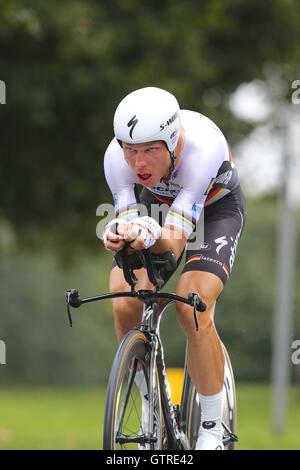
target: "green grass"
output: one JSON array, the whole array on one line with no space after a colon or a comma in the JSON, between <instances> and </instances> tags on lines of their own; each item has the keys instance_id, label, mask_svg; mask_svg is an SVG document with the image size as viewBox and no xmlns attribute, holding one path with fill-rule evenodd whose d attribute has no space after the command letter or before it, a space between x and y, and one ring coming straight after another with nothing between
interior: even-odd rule
<instances>
[{"instance_id":1,"label":"green grass","mask_svg":"<svg viewBox=\"0 0 300 470\"><path fill-rule=\"evenodd\" d=\"M0 449L98 449L102 440L101 429L104 418L104 390L88 389L82 389L36 388L32 389L22 388L17 389L12 388L0 391Z\"/></svg>"},{"instance_id":2,"label":"green grass","mask_svg":"<svg viewBox=\"0 0 300 470\"><path fill-rule=\"evenodd\" d=\"M0 393L0 449L98 449L102 442L102 428L104 416L104 406L105 392L103 388L95 389L23 388L1 388ZM239 409L238 419L239 449L300 449L300 390L290 389L289 406L285 434L276 437L271 431L271 398L270 389L263 385L243 385L237 386Z\"/></svg>"},{"instance_id":3,"label":"green grass","mask_svg":"<svg viewBox=\"0 0 300 470\"><path fill-rule=\"evenodd\" d=\"M281 435L277 435L272 432L272 397L271 388L264 385L238 385L237 389L238 409L238 433L240 442L237 449L263 449L268 450L275 449L279 450L290 449L300 449L300 390L295 387L291 388L289 393L288 406L285 427L285 432Z\"/></svg>"}]
</instances>

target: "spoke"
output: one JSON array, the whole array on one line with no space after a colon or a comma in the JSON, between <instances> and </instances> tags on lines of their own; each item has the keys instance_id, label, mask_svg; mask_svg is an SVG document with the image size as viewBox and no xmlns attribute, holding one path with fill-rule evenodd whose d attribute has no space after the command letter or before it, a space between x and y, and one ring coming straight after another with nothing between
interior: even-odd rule
<instances>
[{"instance_id":1,"label":"spoke","mask_svg":"<svg viewBox=\"0 0 300 470\"><path fill-rule=\"evenodd\" d=\"M131 368L127 383L126 389L124 394L124 398L121 411L121 414L118 427L117 433L118 435L123 424L124 417L128 402L131 395L132 387L133 384L138 362L136 358L135 357L133 365ZM126 422L125 427L128 421L128 417Z\"/></svg>"},{"instance_id":2,"label":"spoke","mask_svg":"<svg viewBox=\"0 0 300 470\"><path fill-rule=\"evenodd\" d=\"M139 389L136 385L136 390L134 387L131 391L130 398L129 396L131 406L129 409L129 411L127 419L124 426L126 429L128 421L131 416L133 409L135 410L135 414L138 420L140 429L141 427L141 421L137 408L136 403L139 393Z\"/></svg>"},{"instance_id":3,"label":"spoke","mask_svg":"<svg viewBox=\"0 0 300 470\"><path fill-rule=\"evenodd\" d=\"M120 410L116 435L116 444L122 449L126 449L128 444L138 443L139 439L143 439L147 431L142 425L142 399L139 388L139 384L135 384L135 378L139 363L144 374L145 374L145 365L141 363L137 358L133 358L124 379L123 384L120 389L120 400L121 398ZM128 442L124 442L121 436L128 438ZM121 442L117 442L117 436L119 436Z\"/></svg>"}]
</instances>

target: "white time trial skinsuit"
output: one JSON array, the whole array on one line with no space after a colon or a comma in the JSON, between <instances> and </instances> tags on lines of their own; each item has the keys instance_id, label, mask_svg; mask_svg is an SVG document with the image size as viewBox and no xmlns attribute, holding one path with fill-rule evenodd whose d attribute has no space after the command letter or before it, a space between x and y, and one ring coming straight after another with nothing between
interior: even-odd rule
<instances>
[{"instance_id":1,"label":"white time trial skinsuit","mask_svg":"<svg viewBox=\"0 0 300 470\"><path fill-rule=\"evenodd\" d=\"M203 243L196 249L187 250L187 263L184 271L196 269L213 272L219 276L225 284L233 264L229 259L232 254L232 246L236 245L243 227L245 211L244 202L237 170L233 162L231 151L223 134L214 122L202 114L188 110L180 110L181 125L185 132L184 143L179 161L175 166L168 183L161 182L154 186L143 188L141 201L137 201L136 192L137 178L125 160L123 150L118 141L114 138L109 145L105 153L104 164L105 176L113 196L116 217L129 221L139 216L138 203L144 200L146 205L167 203L169 207L163 224L176 226L184 230L188 237L193 233L203 208L205 218ZM215 223L209 226L210 218L215 222L216 213L220 219L224 219L222 212L224 208L228 221L219 225L220 231ZM224 249L214 240L225 236L223 243ZM232 224L227 213L232 209Z\"/></svg>"}]
</instances>

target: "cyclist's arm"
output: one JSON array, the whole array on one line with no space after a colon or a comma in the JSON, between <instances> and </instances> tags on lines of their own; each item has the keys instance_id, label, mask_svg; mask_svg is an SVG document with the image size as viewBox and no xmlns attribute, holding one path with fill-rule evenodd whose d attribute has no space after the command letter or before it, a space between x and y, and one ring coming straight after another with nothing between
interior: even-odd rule
<instances>
[{"instance_id":1,"label":"cyclist's arm","mask_svg":"<svg viewBox=\"0 0 300 470\"><path fill-rule=\"evenodd\" d=\"M156 241L156 242L153 246L152 251L154 254L163 253L167 251L172 251L178 260L187 242L188 236L185 231L178 227L171 225L162 227L162 233L160 239Z\"/></svg>"}]
</instances>

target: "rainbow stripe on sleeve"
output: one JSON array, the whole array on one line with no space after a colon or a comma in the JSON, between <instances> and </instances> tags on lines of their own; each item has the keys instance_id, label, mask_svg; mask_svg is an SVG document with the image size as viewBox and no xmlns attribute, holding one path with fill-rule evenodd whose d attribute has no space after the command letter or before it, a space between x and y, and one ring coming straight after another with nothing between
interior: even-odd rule
<instances>
[{"instance_id":1,"label":"rainbow stripe on sleeve","mask_svg":"<svg viewBox=\"0 0 300 470\"><path fill-rule=\"evenodd\" d=\"M171 206L166 218L165 225L174 225L184 230L190 235L193 231L195 227L197 220L195 216L183 211L179 209L174 206Z\"/></svg>"},{"instance_id":2,"label":"rainbow stripe on sleeve","mask_svg":"<svg viewBox=\"0 0 300 470\"><path fill-rule=\"evenodd\" d=\"M128 204L127 205L120 208L116 208L116 217L119 218L131 219L137 217L138 215L138 206L136 202Z\"/></svg>"}]
</instances>

